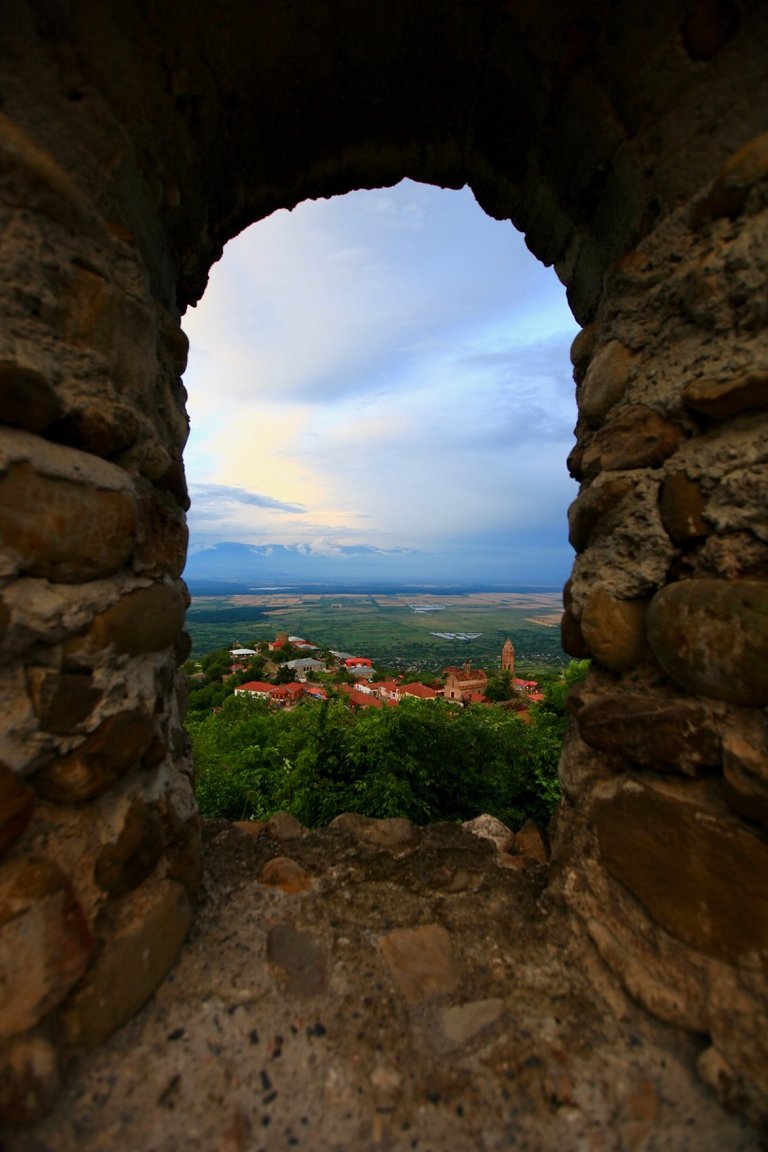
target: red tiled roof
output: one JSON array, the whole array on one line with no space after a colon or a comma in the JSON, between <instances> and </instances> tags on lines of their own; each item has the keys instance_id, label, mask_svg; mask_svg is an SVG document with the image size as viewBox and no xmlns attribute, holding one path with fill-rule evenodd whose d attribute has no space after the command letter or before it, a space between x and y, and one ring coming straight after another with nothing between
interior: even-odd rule
<instances>
[{"instance_id":1,"label":"red tiled roof","mask_svg":"<svg viewBox=\"0 0 768 1152\"><path fill-rule=\"evenodd\" d=\"M267 682L253 681L242 684L235 688L235 693L238 694L243 692L250 693L271 693L275 686Z\"/></svg>"},{"instance_id":2,"label":"red tiled roof","mask_svg":"<svg viewBox=\"0 0 768 1152\"><path fill-rule=\"evenodd\" d=\"M433 699L437 697L438 693L433 689L419 682L415 682L400 686L399 690L401 695L407 695L424 699Z\"/></svg>"}]
</instances>

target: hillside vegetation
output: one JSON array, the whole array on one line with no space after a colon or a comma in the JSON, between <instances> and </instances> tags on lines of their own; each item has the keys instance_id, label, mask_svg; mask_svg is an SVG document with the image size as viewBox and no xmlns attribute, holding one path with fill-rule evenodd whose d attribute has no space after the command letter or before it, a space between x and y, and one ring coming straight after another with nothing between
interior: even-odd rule
<instances>
[{"instance_id":1,"label":"hillside vegetation","mask_svg":"<svg viewBox=\"0 0 768 1152\"><path fill-rule=\"evenodd\" d=\"M188 726L193 742L197 797L203 815L238 820L265 819L278 810L291 812L307 827L323 826L344 810L376 817L406 817L417 823L465 820L488 811L515 829L530 817L545 826L559 798L557 767L567 722L564 700L570 686L586 674L586 662L574 662L544 685L544 701L531 707L525 715L500 706L459 707L444 701L403 700L398 707L355 712L332 695L323 703L307 701L290 710L275 710L264 701L231 695L231 687L217 712L207 702L189 713Z\"/></svg>"}]
</instances>

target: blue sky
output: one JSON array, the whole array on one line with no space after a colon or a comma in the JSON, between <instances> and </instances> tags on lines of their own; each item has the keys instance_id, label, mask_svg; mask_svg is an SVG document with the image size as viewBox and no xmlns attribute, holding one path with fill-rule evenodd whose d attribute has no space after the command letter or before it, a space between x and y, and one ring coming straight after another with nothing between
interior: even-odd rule
<instances>
[{"instance_id":1,"label":"blue sky","mask_svg":"<svg viewBox=\"0 0 768 1152\"><path fill-rule=\"evenodd\" d=\"M467 188L456 193L406 181L396 187L303 203L291 212L281 210L231 241L212 273L204 299L182 321L192 346L186 377L192 430L185 457L192 501L190 553L224 542L295 544L327 556L349 545L413 550L444 565L446 556L477 577L509 571L509 581L561 582L573 557L566 540L566 508L577 492L564 467L575 421L575 401L567 350L577 330L556 275L533 258L511 224L492 220L481 211Z\"/></svg>"}]
</instances>

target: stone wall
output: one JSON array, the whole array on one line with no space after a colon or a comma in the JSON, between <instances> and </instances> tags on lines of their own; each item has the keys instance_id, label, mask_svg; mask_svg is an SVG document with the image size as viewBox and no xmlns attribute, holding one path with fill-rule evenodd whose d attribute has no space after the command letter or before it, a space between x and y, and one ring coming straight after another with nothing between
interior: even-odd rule
<instances>
[{"instance_id":1,"label":"stone wall","mask_svg":"<svg viewBox=\"0 0 768 1152\"><path fill-rule=\"evenodd\" d=\"M578 728L564 755L555 881L604 957L653 1013L713 1038L700 1069L727 1102L759 1115L768 1074L765 1024L766 684L765 350L768 144L764 138L768 20L743 0L691 0L643 5L416 1L378 6L355 0L245 6L219 0L179 15L173 2L14 0L0 47L0 313L0 695L6 720L0 746L0 1105L9 1116L31 1115L54 1093L61 1058L104 1037L137 1009L172 964L190 921L200 862L177 666L184 660L185 442L183 309L197 300L227 238L278 206L409 176L454 187L469 182L484 209L523 228L532 250L557 269L584 330L572 349L581 411L570 465L583 487L568 517L576 558L563 632L569 652L594 656L594 672L574 704Z\"/></svg>"}]
</instances>

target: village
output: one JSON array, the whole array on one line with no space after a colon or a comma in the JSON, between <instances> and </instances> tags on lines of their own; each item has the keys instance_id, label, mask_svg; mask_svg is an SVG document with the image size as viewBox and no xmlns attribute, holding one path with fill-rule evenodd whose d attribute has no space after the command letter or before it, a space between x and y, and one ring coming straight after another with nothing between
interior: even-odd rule
<instances>
[{"instance_id":1,"label":"village","mask_svg":"<svg viewBox=\"0 0 768 1152\"><path fill-rule=\"evenodd\" d=\"M488 672L472 666L468 658L462 666L450 666L443 669L441 684L426 684L419 681L407 681L402 677L387 679L377 672L370 658L336 650L321 650L319 646L301 637L278 631L273 641L260 645L261 651L251 648L235 647L229 650L229 672L233 676L246 672L251 662L269 654L278 669L278 682L251 680L239 684L232 689L236 696L265 700L275 707L290 708L304 700L322 701L328 698L328 687L321 682L321 677L334 676L337 682L332 686L353 709L397 707L404 699L433 700L441 698L460 706L505 704L524 714L530 704L544 700L537 681L515 677L515 650L511 640L506 639L501 652L500 681L504 688L500 702L498 690L490 694Z\"/></svg>"}]
</instances>

